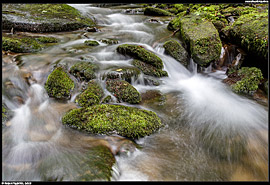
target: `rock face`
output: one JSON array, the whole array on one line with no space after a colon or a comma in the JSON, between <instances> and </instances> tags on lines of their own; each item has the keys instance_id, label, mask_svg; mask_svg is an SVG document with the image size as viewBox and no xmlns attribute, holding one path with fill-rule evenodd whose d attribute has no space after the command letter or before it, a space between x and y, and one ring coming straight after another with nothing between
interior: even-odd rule
<instances>
[{"instance_id":1,"label":"rock face","mask_svg":"<svg viewBox=\"0 0 270 185\"><path fill-rule=\"evenodd\" d=\"M135 139L136 138L143 137L151 134L155 131L162 126L159 118L154 112L126 106L118 105L100 104L102 105L97 105L86 108L73 109L63 116L62 120L63 124L72 125L79 129L88 131L92 133L105 134L116 133L122 136Z\"/></svg>"},{"instance_id":2,"label":"rock face","mask_svg":"<svg viewBox=\"0 0 270 185\"><path fill-rule=\"evenodd\" d=\"M80 12L76 9L68 5L64 4L3 4L2 8L3 12L2 17L2 30L9 30L13 29L18 31L41 32L48 32L69 31L76 30L80 28L90 26L94 26L95 24L91 18L86 17L82 16Z\"/></svg>"},{"instance_id":3,"label":"rock face","mask_svg":"<svg viewBox=\"0 0 270 185\"><path fill-rule=\"evenodd\" d=\"M117 99L121 102L121 101L126 102L132 104L136 104L140 102L141 100L141 96L139 92L130 84L127 82L123 80L116 79L114 80L110 80L110 79L106 81L106 87L108 90L108 91L112 92Z\"/></svg>"},{"instance_id":4,"label":"rock face","mask_svg":"<svg viewBox=\"0 0 270 185\"><path fill-rule=\"evenodd\" d=\"M144 11L144 15L157 16L170 16L173 15L169 12L168 11L157 8L150 7L146 7Z\"/></svg>"},{"instance_id":5,"label":"rock face","mask_svg":"<svg viewBox=\"0 0 270 185\"><path fill-rule=\"evenodd\" d=\"M190 50L191 56L194 60L197 63L201 66L207 66L211 63L210 62L218 60L221 52L221 46L222 48L221 40L220 40L218 32L212 23L208 21L203 19L199 16L193 15L188 15L180 19L180 33L183 40Z\"/></svg>"},{"instance_id":6,"label":"rock face","mask_svg":"<svg viewBox=\"0 0 270 185\"><path fill-rule=\"evenodd\" d=\"M95 80L91 80L88 84L88 85L87 89L83 91L80 95L77 96L76 101L79 105L79 106L83 107L87 107L92 105L99 104L101 100L101 99L104 95L103 91L101 87Z\"/></svg>"},{"instance_id":7,"label":"rock face","mask_svg":"<svg viewBox=\"0 0 270 185\"><path fill-rule=\"evenodd\" d=\"M58 99L66 99L70 98L71 92L73 90L74 86L74 82L64 70L62 67L58 67L53 70L53 71L48 77L48 78L45 84L45 88L49 96L54 97Z\"/></svg>"},{"instance_id":8,"label":"rock face","mask_svg":"<svg viewBox=\"0 0 270 185\"><path fill-rule=\"evenodd\" d=\"M137 45L128 44L124 44L117 47L117 52L118 52L124 55L128 55L134 58L142 61L155 67L159 69L162 69L163 67L163 63L161 59L153 53L148 51L141 46Z\"/></svg>"},{"instance_id":9,"label":"rock face","mask_svg":"<svg viewBox=\"0 0 270 185\"><path fill-rule=\"evenodd\" d=\"M185 49L180 43L175 40L170 40L166 42L165 42L163 46L165 48L165 52L174 58L182 64L187 67L188 63L188 53Z\"/></svg>"}]
</instances>

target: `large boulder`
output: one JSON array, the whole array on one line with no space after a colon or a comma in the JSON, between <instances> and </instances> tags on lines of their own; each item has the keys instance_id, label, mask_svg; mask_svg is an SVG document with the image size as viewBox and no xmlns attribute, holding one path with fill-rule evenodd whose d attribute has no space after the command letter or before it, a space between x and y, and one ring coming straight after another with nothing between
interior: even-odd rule
<instances>
[{"instance_id":1,"label":"large boulder","mask_svg":"<svg viewBox=\"0 0 270 185\"><path fill-rule=\"evenodd\" d=\"M2 30L9 30L13 29L18 31L41 32L50 32L67 31L76 30L83 27L90 27L95 25L94 21L89 17L84 16L76 9L68 5L64 4L2 4Z\"/></svg>"},{"instance_id":2,"label":"large boulder","mask_svg":"<svg viewBox=\"0 0 270 185\"><path fill-rule=\"evenodd\" d=\"M221 51L222 45L218 32L214 25L209 21L199 16L195 15L191 14L193 15L188 15L183 17L179 20L180 30L180 34L184 42L187 46L188 49L190 50L191 56L195 62L199 64L200 66L207 67L212 61L216 61L219 59Z\"/></svg>"},{"instance_id":3,"label":"large boulder","mask_svg":"<svg viewBox=\"0 0 270 185\"><path fill-rule=\"evenodd\" d=\"M101 104L102 105L97 105L86 108L73 109L63 116L62 119L63 124L66 124L74 127L78 129L87 131L92 133L105 134L109 134L116 133L119 135L130 138L135 139L146 136L151 134L155 131L162 126L160 118L154 112L133 107L129 107L121 105L117 105Z\"/></svg>"},{"instance_id":4,"label":"large boulder","mask_svg":"<svg viewBox=\"0 0 270 185\"><path fill-rule=\"evenodd\" d=\"M53 71L48 77L48 78L45 84L45 88L47 92L50 97L54 97L58 99L69 99L71 94L71 92L74 88L75 84L74 82L65 71L62 67L58 67L53 70Z\"/></svg>"},{"instance_id":5,"label":"large boulder","mask_svg":"<svg viewBox=\"0 0 270 185\"><path fill-rule=\"evenodd\" d=\"M161 59L153 53L143 48L142 46L129 44L123 44L117 47L117 52L121 53L121 54L130 56L134 58L142 61L155 67L159 69L162 69L163 67L163 63Z\"/></svg>"},{"instance_id":6,"label":"large boulder","mask_svg":"<svg viewBox=\"0 0 270 185\"><path fill-rule=\"evenodd\" d=\"M140 102L141 100L141 96L139 92L130 84L127 82L123 80L115 79L114 80L110 79L106 81L106 87L108 91L110 91L121 103L121 101L126 102L132 104L136 104Z\"/></svg>"},{"instance_id":7,"label":"large boulder","mask_svg":"<svg viewBox=\"0 0 270 185\"><path fill-rule=\"evenodd\" d=\"M182 64L187 67L188 65L188 53L185 49L180 43L175 40L170 40L166 42L165 42L163 46L165 49L165 53L169 54L171 56L181 63Z\"/></svg>"}]
</instances>

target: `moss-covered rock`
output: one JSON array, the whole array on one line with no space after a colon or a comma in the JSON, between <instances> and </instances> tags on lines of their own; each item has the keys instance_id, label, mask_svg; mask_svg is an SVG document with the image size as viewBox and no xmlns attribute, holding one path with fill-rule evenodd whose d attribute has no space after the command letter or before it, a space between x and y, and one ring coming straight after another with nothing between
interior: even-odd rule
<instances>
[{"instance_id":1,"label":"moss-covered rock","mask_svg":"<svg viewBox=\"0 0 270 185\"><path fill-rule=\"evenodd\" d=\"M114 44L118 44L120 42L116 39L109 38L105 38L98 41L100 41L100 42L110 45Z\"/></svg>"},{"instance_id":2,"label":"moss-covered rock","mask_svg":"<svg viewBox=\"0 0 270 185\"><path fill-rule=\"evenodd\" d=\"M211 22L206 20L199 16L193 15L188 15L180 19L180 33L183 40L188 47L190 51L191 55L195 62L202 66L207 66L211 63L209 62L215 61L219 59L222 45L219 37L219 33Z\"/></svg>"},{"instance_id":3,"label":"moss-covered rock","mask_svg":"<svg viewBox=\"0 0 270 185\"><path fill-rule=\"evenodd\" d=\"M28 53L40 51L44 46L44 45L39 42L35 39L30 37L19 38L7 37L2 37L2 49L5 51L10 51L18 53Z\"/></svg>"},{"instance_id":4,"label":"moss-covered rock","mask_svg":"<svg viewBox=\"0 0 270 185\"><path fill-rule=\"evenodd\" d=\"M263 57L267 63L268 58L268 12L256 13L252 12L252 13L242 15L230 26L225 27L223 30L230 40L244 48L247 51L252 54L256 56Z\"/></svg>"},{"instance_id":5,"label":"moss-covered rock","mask_svg":"<svg viewBox=\"0 0 270 185\"><path fill-rule=\"evenodd\" d=\"M136 59L140 60L153 66L159 69L162 69L163 67L163 63L161 59L153 53L143 48L142 46L129 44L124 44L117 47L117 52L118 52L124 55L128 55Z\"/></svg>"},{"instance_id":6,"label":"moss-covered rock","mask_svg":"<svg viewBox=\"0 0 270 185\"><path fill-rule=\"evenodd\" d=\"M90 46L97 46L100 44L96 41L90 40L86 40L84 43L85 45Z\"/></svg>"},{"instance_id":7,"label":"moss-covered rock","mask_svg":"<svg viewBox=\"0 0 270 185\"><path fill-rule=\"evenodd\" d=\"M168 11L157 8L152 7L148 6L150 7L146 7L144 11L144 15L157 16L170 16L173 15L169 12Z\"/></svg>"},{"instance_id":8,"label":"moss-covered rock","mask_svg":"<svg viewBox=\"0 0 270 185\"><path fill-rule=\"evenodd\" d=\"M57 43L58 41L58 39L53 37L46 37L42 36L44 37L38 37L37 40L42 43Z\"/></svg>"},{"instance_id":9,"label":"moss-covered rock","mask_svg":"<svg viewBox=\"0 0 270 185\"><path fill-rule=\"evenodd\" d=\"M54 97L58 99L66 99L70 98L71 92L73 89L75 85L75 84L71 78L69 76L64 70L62 67L58 67L53 70L53 71L48 77L48 78L45 84L45 88L49 96Z\"/></svg>"},{"instance_id":10,"label":"moss-covered rock","mask_svg":"<svg viewBox=\"0 0 270 185\"><path fill-rule=\"evenodd\" d=\"M87 107L92 105L99 104L101 100L101 99L104 95L103 89L101 87L95 80L92 80L88 82L87 90L86 88L81 94L77 96L75 101L79 104L79 106L83 107Z\"/></svg>"},{"instance_id":11,"label":"moss-covered rock","mask_svg":"<svg viewBox=\"0 0 270 185\"><path fill-rule=\"evenodd\" d=\"M115 105L103 104L101 105L97 105L86 108L73 109L63 116L62 120L63 124L70 125L77 128L77 129L84 130L91 132L91 133L106 134L116 133L122 136L135 139L146 136L151 134L155 131L162 126L161 122L155 112L139 109L134 107L130 107L119 105Z\"/></svg>"},{"instance_id":12,"label":"moss-covered rock","mask_svg":"<svg viewBox=\"0 0 270 185\"><path fill-rule=\"evenodd\" d=\"M136 60L136 59L132 61L132 64L141 70L144 74L156 77L163 77L168 76L168 73L167 72L162 70L163 69L159 69L153 66L143 62L139 60Z\"/></svg>"},{"instance_id":13,"label":"moss-covered rock","mask_svg":"<svg viewBox=\"0 0 270 185\"><path fill-rule=\"evenodd\" d=\"M3 103L2 104L2 126L4 124L9 120L10 120L13 115L12 111Z\"/></svg>"},{"instance_id":14,"label":"moss-covered rock","mask_svg":"<svg viewBox=\"0 0 270 185\"><path fill-rule=\"evenodd\" d=\"M106 83L106 87L118 100L118 101L122 102L120 101L126 102L132 104L136 104L140 102L141 100L141 96L140 94L132 85L125 81L116 79L117 80L107 80Z\"/></svg>"},{"instance_id":15,"label":"moss-covered rock","mask_svg":"<svg viewBox=\"0 0 270 185\"><path fill-rule=\"evenodd\" d=\"M187 67L189 59L188 61L188 53L185 49L180 43L175 40L170 40L166 42L165 42L163 46L165 48L165 52L174 58L182 64Z\"/></svg>"},{"instance_id":16,"label":"moss-covered rock","mask_svg":"<svg viewBox=\"0 0 270 185\"><path fill-rule=\"evenodd\" d=\"M140 70L134 67L124 67L122 68L117 68L113 69L109 72L106 74L106 78L109 79L118 79L116 78L124 80L130 83L133 76L134 80L136 80L137 79L140 73Z\"/></svg>"},{"instance_id":17,"label":"moss-covered rock","mask_svg":"<svg viewBox=\"0 0 270 185\"><path fill-rule=\"evenodd\" d=\"M22 31L39 32L48 32L69 31L76 30L80 28L90 26L90 27L95 25L94 21L89 17L84 16L76 9L68 5L64 4L3 4L2 7L3 12L2 17L2 29L7 30L14 28L14 30Z\"/></svg>"},{"instance_id":18,"label":"moss-covered rock","mask_svg":"<svg viewBox=\"0 0 270 185\"><path fill-rule=\"evenodd\" d=\"M224 82L230 85L234 91L238 93L242 93L253 94L258 88L258 86L263 78L261 70L255 67L242 67L242 68L236 71L232 72L228 75L228 78L224 80Z\"/></svg>"},{"instance_id":19,"label":"moss-covered rock","mask_svg":"<svg viewBox=\"0 0 270 185\"><path fill-rule=\"evenodd\" d=\"M70 73L81 80L89 81L90 80L96 78L95 72L98 68L98 66L97 65L90 62L82 61L80 62L78 62L72 66L71 67L69 71Z\"/></svg>"}]
</instances>

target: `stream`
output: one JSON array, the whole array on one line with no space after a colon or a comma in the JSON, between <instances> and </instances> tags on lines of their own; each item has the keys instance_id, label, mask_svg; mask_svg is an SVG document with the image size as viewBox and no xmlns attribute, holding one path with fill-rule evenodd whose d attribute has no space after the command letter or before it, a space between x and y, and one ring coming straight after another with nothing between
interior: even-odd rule
<instances>
[{"instance_id":1,"label":"stream","mask_svg":"<svg viewBox=\"0 0 270 185\"><path fill-rule=\"evenodd\" d=\"M234 93L222 80L226 78L225 70L212 72L211 66L198 72L196 65L191 58L188 69L173 58L165 54L162 45L171 37L156 43L155 42L173 33L166 29L171 17L153 17L140 14L130 14L124 13L124 9L136 7L136 5L130 5L108 8L103 8L80 4L70 4L84 14L92 14L97 20L99 32L86 32L82 30L70 32L48 33L26 33L30 35L41 35L52 36L60 39L60 44L45 49L38 53L18 55L14 63L9 55L4 57L2 64L2 98L9 109L15 113L13 117L2 130L2 179L8 181L40 181L47 177L55 177L55 180L74 181L77 174L83 173L80 161L87 160L84 153L89 147L104 143L114 150L125 138L116 135L108 136L99 136L77 131L61 124L61 116L72 108L76 108L75 99L84 83L79 83L73 92L70 101L58 101L48 96L44 87L47 78L53 67L57 62L74 61L81 57L92 58L100 69L97 75L100 83L106 94L105 81L100 77L114 67L132 66L132 58L116 53L116 47L124 43L140 45L159 56L164 64L164 70L168 72L168 77L160 77L161 84L157 86L146 84L143 79L143 74L137 79L133 79L131 83L141 94L151 90L159 90L166 100L153 103L143 103L136 105L130 105L126 103L115 103L154 111L161 119L165 126L151 135L134 141L142 147L136 148L132 151L127 151L125 155L115 155L116 162L113 168L111 181L226 181L249 180L264 181L268 179L268 107L260 104L253 100ZM84 40L98 40L100 45L92 48L83 46ZM120 40L118 44L108 45L99 41L104 38L113 38ZM148 21L153 18L159 19L158 23ZM175 35L172 39L178 39Z\"/></svg>"}]
</instances>

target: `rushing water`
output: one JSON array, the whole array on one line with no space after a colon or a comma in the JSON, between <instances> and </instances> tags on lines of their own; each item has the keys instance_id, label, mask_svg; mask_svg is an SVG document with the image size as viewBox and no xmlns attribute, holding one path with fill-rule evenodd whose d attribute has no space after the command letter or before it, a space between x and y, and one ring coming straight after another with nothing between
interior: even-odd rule
<instances>
[{"instance_id":1,"label":"rushing water","mask_svg":"<svg viewBox=\"0 0 270 185\"><path fill-rule=\"evenodd\" d=\"M221 80L226 78L225 71L212 72L211 65L198 74L196 63L191 59L187 69L171 57L165 54L162 45L166 40L162 40L157 45L153 43L172 33L165 29L170 18L160 18L160 23L153 23L149 22L150 17L142 15L130 15L123 13L122 9L115 7L110 9L73 4L73 6L85 14L97 18L100 32L84 34L82 30L71 32L49 34L60 39L61 43L36 54L23 55L17 58L18 65L13 63L10 56L3 58L2 98L6 104L14 113L13 118L2 129L2 170L3 180L41 180L45 177L55 177L55 180L74 180L77 173L83 173L80 161L86 158L84 153L89 147L100 144L106 144L113 152L119 143L110 141L119 136L96 136L78 132L61 124L61 116L68 110L76 107L74 100L83 84L79 84L75 89L70 100L66 102L58 102L52 98L49 98L44 88L44 84L52 68L60 59L63 64L67 61L75 62L81 56L92 58L94 62L100 66L100 70L97 75L103 88L107 94L102 74L107 72L112 67L131 66L132 59L116 53L117 46L124 43L141 45L159 56L164 61L164 68L170 76L161 78L161 86L153 86L145 84L142 74L138 79L132 79L132 84L139 92L144 93L150 90L159 90L166 99L165 103L144 103L136 106L140 108L151 110L158 114L165 126L151 135L135 141L142 147L124 155L117 155L112 180L119 181L123 180L196 181L268 180L268 108L242 96L233 93ZM93 50L82 46L87 37L98 41L104 38L115 38L120 41L119 44L109 45L102 43ZM31 78L25 81L27 74L31 74Z\"/></svg>"}]
</instances>

